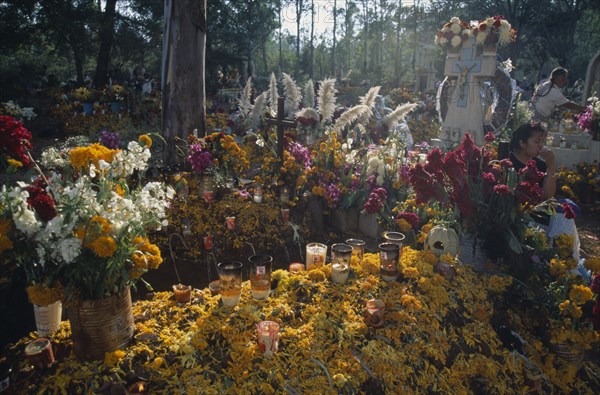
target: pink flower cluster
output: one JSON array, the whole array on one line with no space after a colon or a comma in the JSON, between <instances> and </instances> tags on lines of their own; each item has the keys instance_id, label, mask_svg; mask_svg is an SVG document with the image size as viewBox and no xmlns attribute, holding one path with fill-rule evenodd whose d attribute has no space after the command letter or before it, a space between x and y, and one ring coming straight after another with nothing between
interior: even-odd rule
<instances>
[{"instance_id":1,"label":"pink flower cluster","mask_svg":"<svg viewBox=\"0 0 600 395\"><path fill-rule=\"evenodd\" d=\"M364 205L363 208L368 214L378 213L383 207L387 198L387 191L383 188L375 188L370 194L369 198Z\"/></svg>"}]
</instances>

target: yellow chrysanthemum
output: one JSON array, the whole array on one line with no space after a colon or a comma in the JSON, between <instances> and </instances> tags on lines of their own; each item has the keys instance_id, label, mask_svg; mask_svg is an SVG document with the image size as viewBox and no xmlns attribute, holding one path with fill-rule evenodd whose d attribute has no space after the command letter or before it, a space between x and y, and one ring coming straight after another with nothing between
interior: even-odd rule
<instances>
[{"instance_id":1,"label":"yellow chrysanthemum","mask_svg":"<svg viewBox=\"0 0 600 395\"><path fill-rule=\"evenodd\" d=\"M119 349L114 351L105 353L105 356L104 363L108 368L112 368L116 367L119 362L126 356L126 353L122 350Z\"/></svg>"},{"instance_id":2,"label":"yellow chrysanthemum","mask_svg":"<svg viewBox=\"0 0 600 395\"><path fill-rule=\"evenodd\" d=\"M7 164L10 166L17 168L19 168L23 166L23 163L17 160L12 158L8 158L7 160Z\"/></svg>"},{"instance_id":3,"label":"yellow chrysanthemum","mask_svg":"<svg viewBox=\"0 0 600 395\"><path fill-rule=\"evenodd\" d=\"M593 296L591 289L587 286L583 285L574 285L569 294L569 298L577 305L581 305L591 300Z\"/></svg>"},{"instance_id":4,"label":"yellow chrysanthemum","mask_svg":"<svg viewBox=\"0 0 600 395\"><path fill-rule=\"evenodd\" d=\"M600 273L600 257L590 257L585 260L584 264L585 268L586 268L592 272L597 274Z\"/></svg>"},{"instance_id":5,"label":"yellow chrysanthemum","mask_svg":"<svg viewBox=\"0 0 600 395\"><path fill-rule=\"evenodd\" d=\"M138 140L141 145L147 148L149 148L151 147L153 142L151 138L147 135L145 134L138 136Z\"/></svg>"},{"instance_id":6,"label":"yellow chrysanthemum","mask_svg":"<svg viewBox=\"0 0 600 395\"><path fill-rule=\"evenodd\" d=\"M89 248L93 251L95 255L99 257L106 258L113 256L117 249L117 244L113 237L109 236L102 236L92 241L89 245Z\"/></svg>"}]
</instances>

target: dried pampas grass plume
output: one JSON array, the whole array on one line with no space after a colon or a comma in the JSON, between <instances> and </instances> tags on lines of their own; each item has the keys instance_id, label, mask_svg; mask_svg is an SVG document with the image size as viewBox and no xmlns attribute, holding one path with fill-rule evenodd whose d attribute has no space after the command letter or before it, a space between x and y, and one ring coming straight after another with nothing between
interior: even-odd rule
<instances>
[{"instance_id":1,"label":"dried pampas grass plume","mask_svg":"<svg viewBox=\"0 0 600 395\"><path fill-rule=\"evenodd\" d=\"M338 118L333 126L333 130L340 131L347 127L353 122L360 118L370 118L373 114L371 109L368 105L360 104L351 108L345 112Z\"/></svg>"},{"instance_id":2,"label":"dried pampas grass plume","mask_svg":"<svg viewBox=\"0 0 600 395\"><path fill-rule=\"evenodd\" d=\"M323 123L331 121L333 117L335 111L336 91L335 84L336 80L332 78L321 81L317 100L318 110L322 117L322 121Z\"/></svg>"},{"instance_id":3,"label":"dried pampas grass plume","mask_svg":"<svg viewBox=\"0 0 600 395\"><path fill-rule=\"evenodd\" d=\"M297 85L290 75L286 73L282 73L283 83L284 87L285 101L285 111L287 116L293 116L296 111L298 110L302 97Z\"/></svg>"},{"instance_id":4,"label":"dried pampas grass plume","mask_svg":"<svg viewBox=\"0 0 600 395\"><path fill-rule=\"evenodd\" d=\"M381 86L376 86L371 88L370 88L366 95L359 98L360 100L359 99L360 104L366 105L370 107L373 107L376 99L379 93Z\"/></svg>"},{"instance_id":5,"label":"dried pampas grass plume","mask_svg":"<svg viewBox=\"0 0 600 395\"><path fill-rule=\"evenodd\" d=\"M382 121L385 126L387 126L388 130L391 130L395 128L401 120L402 120L419 105L415 103L405 103L397 106L395 110L385 116Z\"/></svg>"},{"instance_id":6,"label":"dried pampas grass plume","mask_svg":"<svg viewBox=\"0 0 600 395\"><path fill-rule=\"evenodd\" d=\"M257 129L259 125L262 116L266 105L267 99L267 92L263 92L257 97L253 106L248 116L248 123L249 127L253 129Z\"/></svg>"},{"instance_id":7,"label":"dried pampas grass plume","mask_svg":"<svg viewBox=\"0 0 600 395\"><path fill-rule=\"evenodd\" d=\"M301 118L312 119L318 122L320 120L320 116L316 109L315 109L311 107L307 107L295 113L295 117L297 118Z\"/></svg>"},{"instance_id":8,"label":"dried pampas grass plume","mask_svg":"<svg viewBox=\"0 0 600 395\"><path fill-rule=\"evenodd\" d=\"M276 110L277 106L277 102L279 97L276 77L274 72L272 72L270 79L269 89L268 102L272 110Z\"/></svg>"},{"instance_id":9,"label":"dried pampas grass plume","mask_svg":"<svg viewBox=\"0 0 600 395\"><path fill-rule=\"evenodd\" d=\"M241 96L238 100L238 106L240 113L247 116L252 108L251 100L252 92L252 77L249 77L247 80Z\"/></svg>"},{"instance_id":10,"label":"dried pampas grass plume","mask_svg":"<svg viewBox=\"0 0 600 395\"><path fill-rule=\"evenodd\" d=\"M304 107L315 107L315 101L314 84L311 78L305 83L304 94L303 103Z\"/></svg>"}]
</instances>

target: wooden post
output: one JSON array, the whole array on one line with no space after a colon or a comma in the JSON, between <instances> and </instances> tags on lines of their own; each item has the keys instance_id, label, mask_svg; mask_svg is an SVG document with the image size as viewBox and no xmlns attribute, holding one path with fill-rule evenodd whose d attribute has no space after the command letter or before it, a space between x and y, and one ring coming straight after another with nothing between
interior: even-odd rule
<instances>
[{"instance_id":1,"label":"wooden post","mask_svg":"<svg viewBox=\"0 0 600 395\"><path fill-rule=\"evenodd\" d=\"M284 98L279 96L277 106L277 118L267 118L265 123L272 125L277 125L277 155L280 161L283 159L284 139L284 130L287 128L295 128L297 125L296 121L283 118L285 114L284 109Z\"/></svg>"}]
</instances>

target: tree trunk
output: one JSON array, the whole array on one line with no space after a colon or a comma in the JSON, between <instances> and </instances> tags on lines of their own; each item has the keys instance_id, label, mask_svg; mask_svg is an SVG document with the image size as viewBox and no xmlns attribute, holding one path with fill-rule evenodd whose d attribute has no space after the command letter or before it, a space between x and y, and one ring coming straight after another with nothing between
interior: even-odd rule
<instances>
[{"instance_id":1,"label":"tree trunk","mask_svg":"<svg viewBox=\"0 0 600 395\"><path fill-rule=\"evenodd\" d=\"M165 165L183 162L183 158L177 156L176 144L180 139L184 139L196 129L199 136L205 135L205 60L206 38L206 0L164 0L164 18L165 22L163 46L162 73L162 133L166 141L164 156Z\"/></svg>"},{"instance_id":2,"label":"tree trunk","mask_svg":"<svg viewBox=\"0 0 600 395\"><path fill-rule=\"evenodd\" d=\"M337 0L334 0L333 9L333 41L332 45L331 66L331 77L336 78L337 73L336 72L336 48L337 40L336 36L337 24Z\"/></svg>"},{"instance_id":3,"label":"tree trunk","mask_svg":"<svg viewBox=\"0 0 600 395\"><path fill-rule=\"evenodd\" d=\"M280 1L278 10L279 20L278 38L279 50L279 59L278 63L279 67L278 74L282 73L283 68L283 64L282 45L282 10L281 3Z\"/></svg>"},{"instance_id":4,"label":"tree trunk","mask_svg":"<svg viewBox=\"0 0 600 395\"><path fill-rule=\"evenodd\" d=\"M96 88L103 88L108 82L108 75L111 58L111 52L114 36L115 14L117 0L107 0L99 32L100 45L97 59L96 70L94 80L94 84Z\"/></svg>"},{"instance_id":5,"label":"tree trunk","mask_svg":"<svg viewBox=\"0 0 600 395\"><path fill-rule=\"evenodd\" d=\"M312 79L314 74L314 33L315 19L314 4L314 0L311 0L311 28L310 33L309 56L309 61L308 68L309 66L308 74L310 79Z\"/></svg>"},{"instance_id":6,"label":"tree trunk","mask_svg":"<svg viewBox=\"0 0 600 395\"><path fill-rule=\"evenodd\" d=\"M303 0L296 0L296 26L297 30L296 45L296 72L299 73L301 63L300 54L300 36L301 28L300 23L303 10Z\"/></svg>"}]
</instances>

